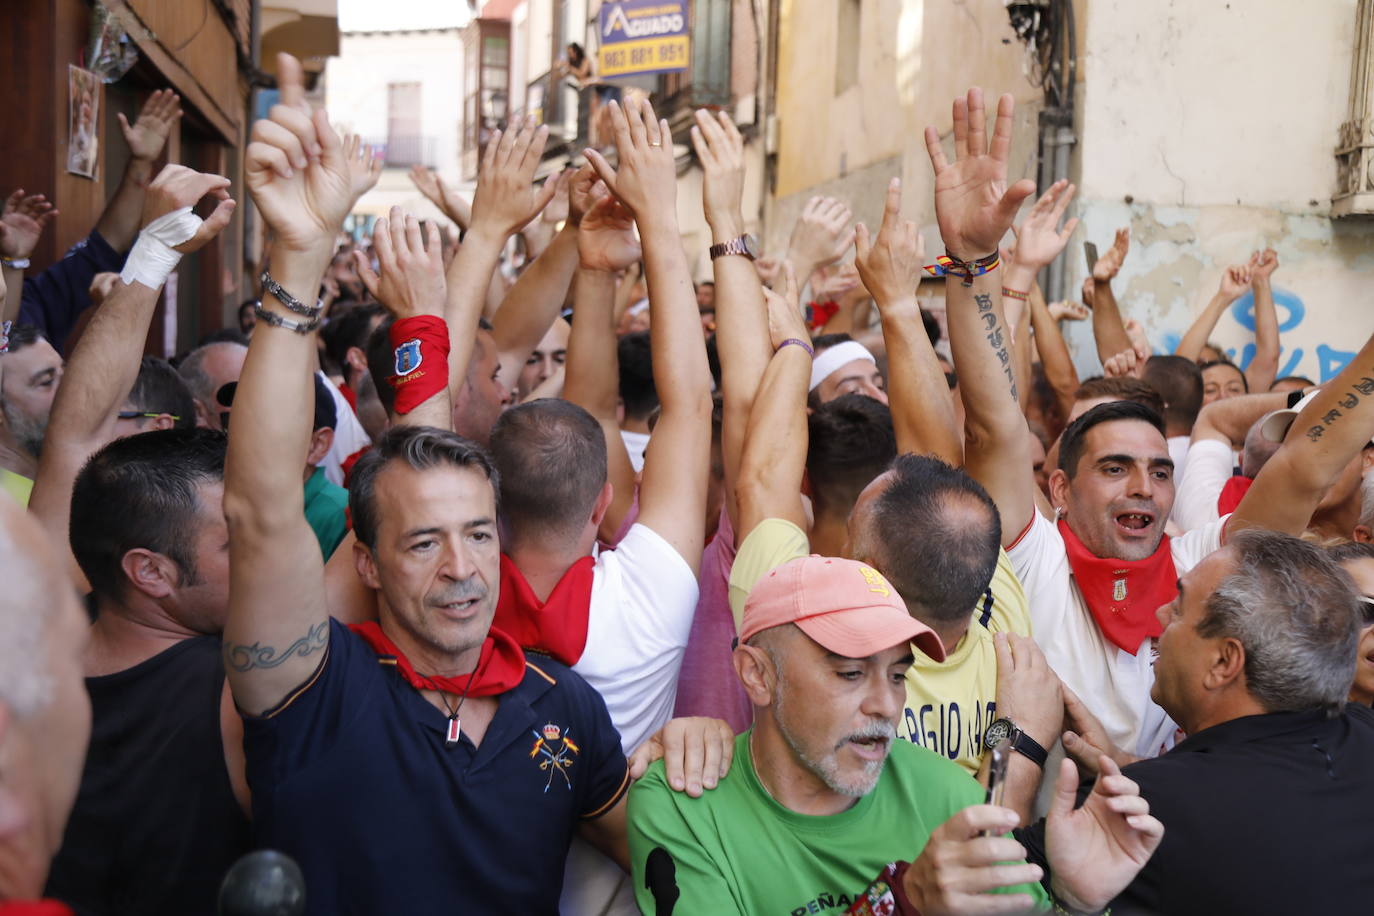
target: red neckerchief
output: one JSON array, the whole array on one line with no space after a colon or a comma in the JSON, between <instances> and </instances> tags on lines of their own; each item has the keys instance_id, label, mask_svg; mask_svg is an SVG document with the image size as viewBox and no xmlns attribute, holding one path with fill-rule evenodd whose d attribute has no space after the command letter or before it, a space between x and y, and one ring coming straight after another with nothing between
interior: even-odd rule
<instances>
[{"instance_id":1,"label":"red neckerchief","mask_svg":"<svg viewBox=\"0 0 1374 916\"><path fill-rule=\"evenodd\" d=\"M38 900L34 901L20 901L0 902L0 916L73 916L73 911L63 903L55 900Z\"/></svg>"},{"instance_id":2,"label":"red neckerchief","mask_svg":"<svg viewBox=\"0 0 1374 916\"><path fill-rule=\"evenodd\" d=\"M525 649L541 652L570 667L579 660L586 644L595 563L591 556L582 557L567 570L544 601L538 599L520 571L507 555L501 554L499 599L493 625L509 633Z\"/></svg>"},{"instance_id":3,"label":"red neckerchief","mask_svg":"<svg viewBox=\"0 0 1374 916\"><path fill-rule=\"evenodd\" d=\"M470 695L476 697L495 696L506 692L521 683L524 677L525 661L523 652L514 639L493 626L482 646L477 666L472 674L453 677L428 676L417 673L411 663L401 651L384 633L376 621L350 625L350 629L364 639L380 657L391 657L395 659L397 672L416 690L434 690L457 695Z\"/></svg>"},{"instance_id":4,"label":"red neckerchief","mask_svg":"<svg viewBox=\"0 0 1374 916\"><path fill-rule=\"evenodd\" d=\"M1235 511L1245 494L1253 483L1253 479L1239 475L1235 475L1228 479L1221 492L1218 501L1218 510L1219 516L1224 516Z\"/></svg>"},{"instance_id":5,"label":"red neckerchief","mask_svg":"<svg viewBox=\"0 0 1374 916\"><path fill-rule=\"evenodd\" d=\"M838 313L840 307L835 301L828 301L823 303L813 301L810 306L809 326L814 330L818 330L824 327L834 315Z\"/></svg>"},{"instance_id":6,"label":"red neckerchief","mask_svg":"<svg viewBox=\"0 0 1374 916\"><path fill-rule=\"evenodd\" d=\"M1163 629L1156 615L1157 609L1177 597L1177 578L1168 535L1164 536L1154 554L1142 560L1134 561L1097 557L1086 548L1064 520L1058 522L1073 576L1093 617L1108 640L1128 653L1137 654L1145 639L1162 635Z\"/></svg>"},{"instance_id":7,"label":"red neckerchief","mask_svg":"<svg viewBox=\"0 0 1374 916\"><path fill-rule=\"evenodd\" d=\"M353 389L345 382L337 387L339 391L352 410L356 413L357 407L357 396Z\"/></svg>"}]
</instances>

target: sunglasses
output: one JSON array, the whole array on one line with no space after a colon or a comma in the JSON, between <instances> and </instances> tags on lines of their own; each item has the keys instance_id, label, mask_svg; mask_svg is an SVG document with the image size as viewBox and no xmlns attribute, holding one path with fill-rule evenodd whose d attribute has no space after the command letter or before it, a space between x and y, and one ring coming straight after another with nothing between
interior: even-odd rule
<instances>
[{"instance_id":1,"label":"sunglasses","mask_svg":"<svg viewBox=\"0 0 1374 916\"><path fill-rule=\"evenodd\" d=\"M1363 625L1366 626L1374 625L1374 598L1363 595L1357 595L1357 599L1361 604L1361 608L1363 615Z\"/></svg>"},{"instance_id":2,"label":"sunglasses","mask_svg":"<svg viewBox=\"0 0 1374 916\"><path fill-rule=\"evenodd\" d=\"M164 412L152 411L120 411L117 415L117 419L126 419L155 418L164 415ZM180 416L176 415L166 414L174 422L180 421Z\"/></svg>"}]
</instances>

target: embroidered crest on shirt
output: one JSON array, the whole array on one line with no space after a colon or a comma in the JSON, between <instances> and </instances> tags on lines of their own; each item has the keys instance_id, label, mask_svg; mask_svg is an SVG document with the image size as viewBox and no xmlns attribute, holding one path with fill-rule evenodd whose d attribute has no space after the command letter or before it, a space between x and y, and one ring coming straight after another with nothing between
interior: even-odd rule
<instances>
[{"instance_id":1,"label":"embroidered crest on shirt","mask_svg":"<svg viewBox=\"0 0 1374 916\"><path fill-rule=\"evenodd\" d=\"M567 788L571 790L571 780L568 772L575 762L580 749L567 732L554 723L546 723L540 731L530 731L536 739L528 756L532 759L540 756L539 769L549 774L544 791L546 793L553 784L556 776L561 776Z\"/></svg>"}]
</instances>

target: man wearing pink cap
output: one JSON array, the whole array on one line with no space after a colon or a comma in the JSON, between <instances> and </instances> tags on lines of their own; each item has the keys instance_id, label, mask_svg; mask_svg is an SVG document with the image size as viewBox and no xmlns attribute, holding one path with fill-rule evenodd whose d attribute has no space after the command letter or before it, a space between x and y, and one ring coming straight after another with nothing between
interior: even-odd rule
<instances>
[{"instance_id":1,"label":"man wearing pink cap","mask_svg":"<svg viewBox=\"0 0 1374 916\"><path fill-rule=\"evenodd\" d=\"M814 556L795 559L765 575L748 595L734 667L754 707L755 727L736 739L733 767L715 790L697 799L671 790L658 763L630 791L630 846L638 904L646 914L863 912L912 913L1014 912L1049 906L1040 866L1024 863L1025 850L1005 833L1019 821L1014 810L982 803L985 791L958 765L923 748L893 739L905 696L904 675L913 661L912 643L937 659L944 649L933 631L910 615L892 587L878 571L856 561ZM1065 762L1046 828L1054 896L1076 911L1099 909L1128 883L1158 844L1163 830L1132 783L1104 756L1102 777L1081 808L1074 809L1077 772Z\"/></svg>"}]
</instances>

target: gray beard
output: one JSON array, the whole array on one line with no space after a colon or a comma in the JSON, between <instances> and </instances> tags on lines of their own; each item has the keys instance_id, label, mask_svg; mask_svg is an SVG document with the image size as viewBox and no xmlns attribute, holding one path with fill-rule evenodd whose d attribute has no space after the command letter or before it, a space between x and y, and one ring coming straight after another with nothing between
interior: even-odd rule
<instances>
[{"instance_id":1,"label":"gray beard","mask_svg":"<svg viewBox=\"0 0 1374 916\"><path fill-rule=\"evenodd\" d=\"M21 414L11 408L8 403L0 401L0 413L3 413L4 421L18 447L36 459L40 457L49 417L31 418Z\"/></svg>"}]
</instances>

